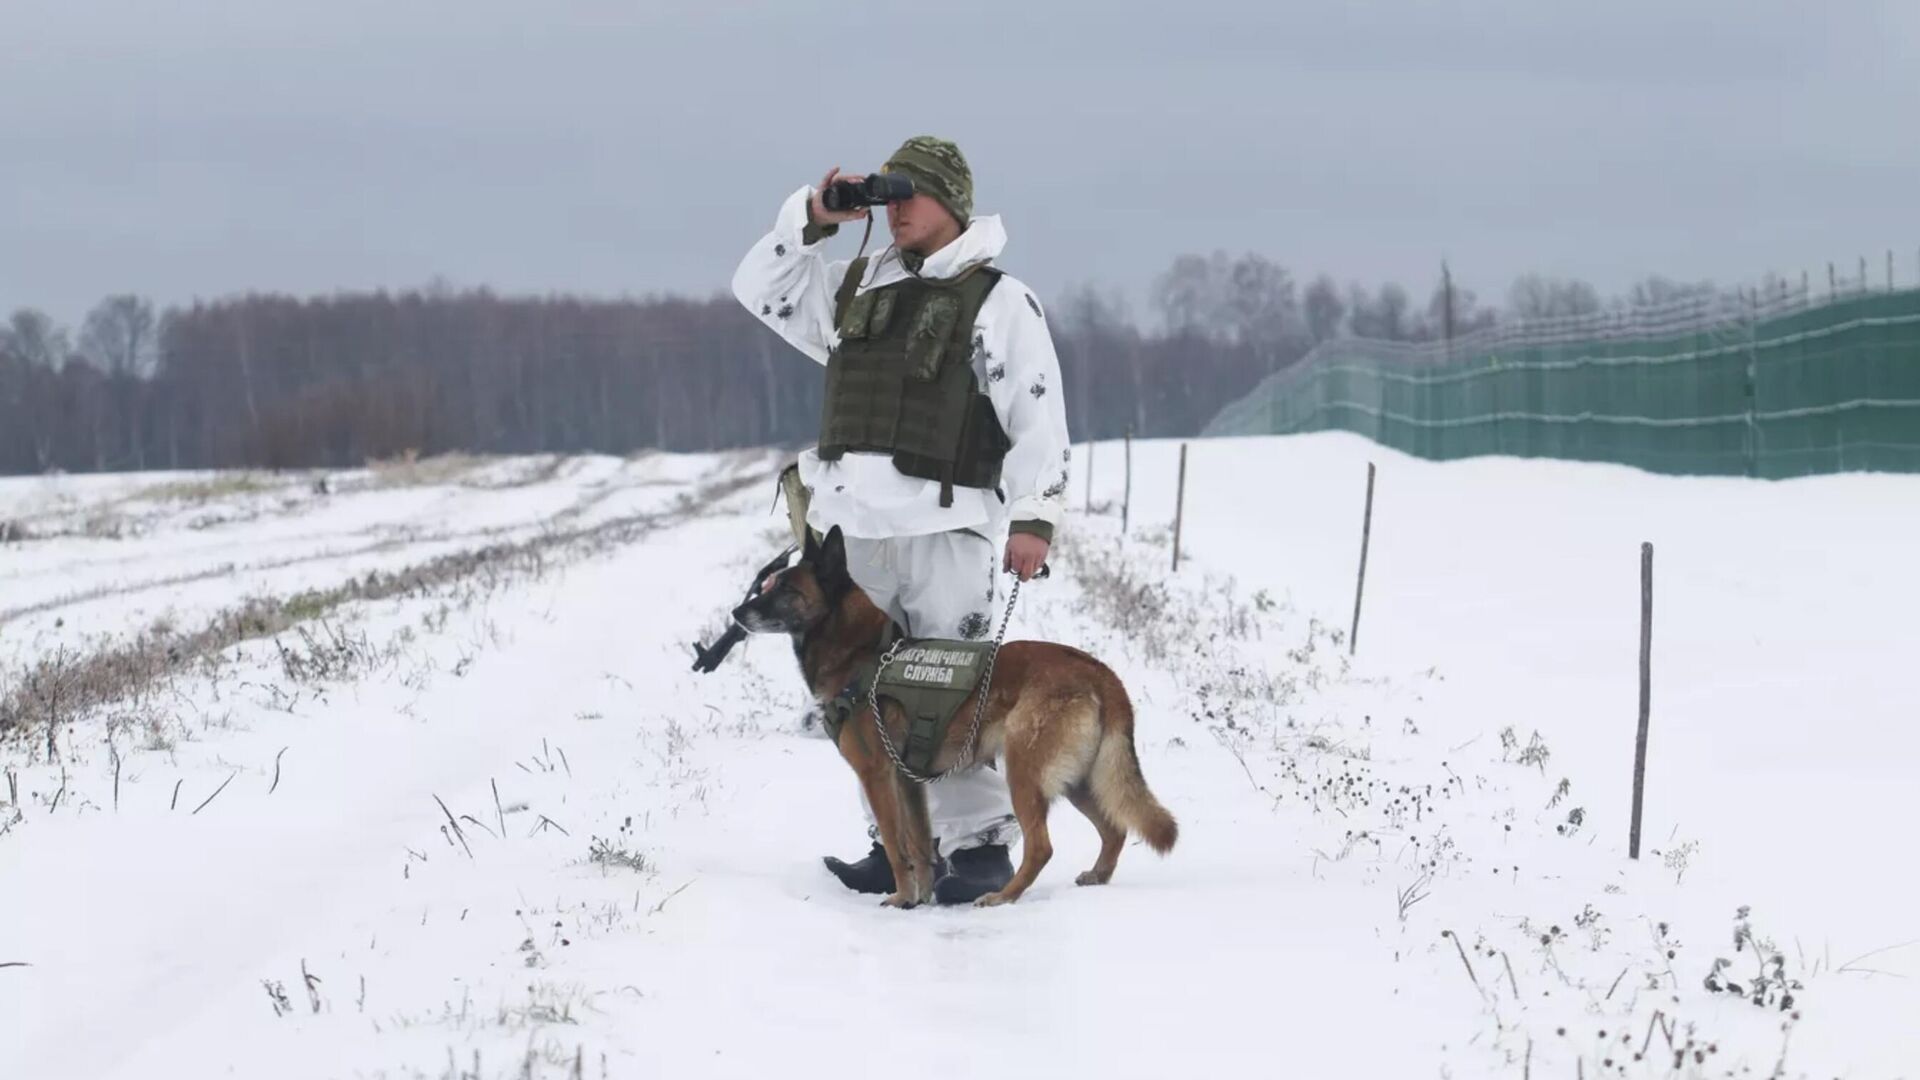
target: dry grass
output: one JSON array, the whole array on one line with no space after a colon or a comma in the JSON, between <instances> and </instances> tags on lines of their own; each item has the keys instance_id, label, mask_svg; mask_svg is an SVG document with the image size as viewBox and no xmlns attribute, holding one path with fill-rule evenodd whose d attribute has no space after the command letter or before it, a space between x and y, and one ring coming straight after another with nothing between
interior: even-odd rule
<instances>
[{"instance_id":1,"label":"dry grass","mask_svg":"<svg viewBox=\"0 0 1920 1080\"><path fill-rule=\"evenodd\" d=\"M514 461L511 470L500 470L504 475L480 475L463 482L466 486L490 490L506 490L532 486L549 482L556 478L567 463L578 459L556 454L548 454L529 460Z\"/></svg>"},{"instance_id":2,"label":"dry grass","mask_svg":"<svg viewBox=\"0 0 1920 1080\"><path fill-rule=\"evenodd\" d=\"M1156 552L1130 551L1107 539L1081 539L1068 532L1053 547L1057 558L1080 588L1073 610L1117 631L1124 648L1140 658L1156 664L1179 663L1198 684L1210 687L1225 700L1285 707L1304 695L1350 678L1342 631L1310 618L1302 626L1293 609L1261 592L1244 599L1235 580L1208 580L1198 588L1168 575ZM1291 664L1275 666L1257 662L1256 657L1278 650ZM1266 641L1297 642L1290 647L1268 646Z\"/></svg>"},{"instance_id":3,"label":"dry grass","mask_svg":"<svg viewBox=\"0 0 1920 1080\"><path fill-rule=\"evenodd\" d=\"M526 540L448 554L396 572L375 572L328 589L304 591L290 596L252 599L216 614L199 628L185 633L158 623L131 641L104 646L86 655L63 650L32 665L0 694L0 739L19 738L32 731L44 734L49 758L53 757L58 729L107 705L139 705L159 692L171 678L199 666L219 664L227 650L245 641L276 637L297 625L318 620L351 603L389 598L438 596L468 606L516 581L540 577L559 560L584 558L633 543L657 529L705 514L721 498L770 478L756 474L741 474L718 480L678 500L666 512L632 515L585 528L553 531ZM318 647L297 652L299 670L336 667L341 659L339 640L305 642ZM355 660L378 656L350 642L347 651Z\"/></svg>"},{"instance_id":4,"label":"dry grass","mask_svg":"<svg viewBox=\"0 0 1920 1080\"><path fill-rule=\"evenodd\" d=\"M234 471L213 474L202 478L160 482L88 503L68 497L59 505L14 521L0 521L0 544L14 541L79 536L91 539L116 540L138 537L149 530L155 518L165 514L168 507L199 507L242 496L283 489L290 480L258 471ZM226 518L204 517L188 526L198 528L225 522ZM29 530L28 519L37 523Z\"/></svg>"},{"instance_id":5,"label":"dry grass","mask_svg":"<svg viewBox=\"0 0 1920 1080\"><path fill-rule=\"evenodd\" d=\"M156 503L177 502L200 504L219 499L271 490L279 485L273 478L255 472L239 471L222 473L205 479L169 482L147 487L134 494L130 499Z\"/></svg>"},{"instance_id":6,"label":"dry grass","mask_svg":"<svg viewBox=\"0 0 1920 1080\"><path fill-rule=\"evenodd\" d=\"M131 521L124 515L109 509L101 508L87 515L81 526L80 534L90 539L105 539L118 540L126 536L133 526Z\"/></svg>"},{"instance_id":7,"label":"dry grass","mask_svg":"<svg viewBox=\"0 0 1920 1080\"><path fill-rule=\"evenodd\" d=\"M457 452L420 458L417 450L409 450L392 458L368 461L371 478L367 486L374 489L389 489L454 483L486 463L486 459L470 454Z\"/></svg>"},{"instance_id":8,"label":"dry grass","mask_svg":"<svg viewBox=\"0 0 1920 1080\"><path fill-rule=\"evenodd\" d=\"M1054 556L1070 567L1082 591L1074 610L1113 627L1149 660L1161 661L1193 639L1197 621L1195 612L1179 610L1164 574L1151 574L1136 561L1128 559L1120 546L1102 541L1077 539L1069 532L1055 543Z\"/></svg>"}]
</instances>

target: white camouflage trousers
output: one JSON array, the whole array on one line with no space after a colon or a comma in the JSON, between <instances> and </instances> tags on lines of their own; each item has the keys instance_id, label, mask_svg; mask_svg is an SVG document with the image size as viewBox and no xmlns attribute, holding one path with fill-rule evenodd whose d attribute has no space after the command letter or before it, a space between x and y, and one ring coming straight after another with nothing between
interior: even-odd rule
<instances>
[{"instance_id":1,"label":"white camouflage trousers","mask_svg":"<svg viewBox=\"0 0 1920 1080\"><path fill-rule=\"evenodd\" d=\"M880 609L891 615L912 637L976 640L991 638L999 629L1003 600L1000 547L976 533L958 530L921 536L875 539L845 536L848 573ZM989 844L1009 845L1020 837L1005 779L994 768L979 766L955 773L927 788L932 832L942 854ZM874 836L873 815L862 793L861 802Z\"/></svg>"}]
</instances>

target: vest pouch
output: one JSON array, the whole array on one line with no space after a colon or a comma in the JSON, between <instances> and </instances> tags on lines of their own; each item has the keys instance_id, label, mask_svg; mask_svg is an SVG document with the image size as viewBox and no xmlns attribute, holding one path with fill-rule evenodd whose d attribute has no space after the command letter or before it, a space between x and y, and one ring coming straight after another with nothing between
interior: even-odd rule
<instances>
[{"instance_id":1,"label":"vest pouch","mask_svg":"<svg viewBox=\"0 0 1920 1080\"><path fill-rule=\"evenodd\" d=\"M871 340L878 340L883 338L896 306L896 293L892 290L882 289L877 291L877 298L872 306L872 312L867 322L867 337Z\"/></svg>"},{"instance_id":2,"label":"vest pouch","mask_svg":"<svg viewBox=\"0 0 1920 1080\"><path fill-rule=\"evenodd\" d=\"M852 298L845 306L837 329L840 337L844 340L865 340L868 336L870 323L876 303L876 292L868 291Z\"/></svg>"},{"instance_id":3,"label":"vest pouch","mask_svg":"<svg viewBox=\"0 0 1920 1080\"><path fill-rule=\"evenodd\" d=\"M942 362L959 315L960 299L952 290L934 291L921 305L911 329L907 350L908 371L909 377L923 382L932 381L939 377Z\"/></svg>"}]
</instances>

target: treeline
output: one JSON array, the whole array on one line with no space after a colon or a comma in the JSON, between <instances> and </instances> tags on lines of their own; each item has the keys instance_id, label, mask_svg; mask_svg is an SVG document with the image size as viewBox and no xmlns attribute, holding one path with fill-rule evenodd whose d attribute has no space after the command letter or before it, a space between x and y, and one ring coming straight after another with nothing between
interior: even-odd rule
<instances>
[{"instance_id":1,"label":"treeline","mask_svg":"<svg viewBox=\"0 0 1920 1080\"><path fill-rule=\"evenodd\" d=\"M90 312L76 335L36 310L16 310L0 329L0 473L227 467L347 467L409 451L494 453L680 451L808 442L817 434L822 369L798 356L728 297L597 300L568 296L522 297L434 288L305 298L254 294L157 312L140 296L111 295ZM1075 439L1193 434L1225 404L1332 336L1428 340L1487 327L1499 318L1582 313L1605 306L1591 285L1529 276L1514 285L1505 315L1483 306L1444 271L1423 303L1397 285L1343 287L1323 275L1301 288L1289 272L1257 254L1178 258L1154 285L1147 323L1111 294L1086 286L1052 299L1048 310ZM1662 303L1697 288L1650 280L1622 303Z\"/></svg>"},{"instance_id":2,"label":"treeline","mask_svg":"<svg viewBox=\"0 0 1920 1080\"><path fill-rule=\"evenodd\" d=\"M728 300L661 299L606 302L567 297L504 298L483 290L359 294L314 299L253 295L167 311L156 318L149 304L131 297L110 299L87 320L113 324L113 339L139 343L114 354L68 343L68 336L36 312L16 312L0 335L0 472L162 468L351 466L408 451L515 453L703 449L796 440L818 420L820 375Z\"/></svg>"}]
</instances>

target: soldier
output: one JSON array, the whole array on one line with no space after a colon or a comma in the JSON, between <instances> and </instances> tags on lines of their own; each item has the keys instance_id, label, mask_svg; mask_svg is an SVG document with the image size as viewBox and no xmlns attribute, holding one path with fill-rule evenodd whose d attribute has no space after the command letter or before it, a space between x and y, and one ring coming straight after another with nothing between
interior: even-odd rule
<instances>
[{"instance_id":1,"label":"soldier","mask_svg":"<svg viewBox=\"0 0 1920 1080\"><path fill-rule=\"evenodd\" d=\"M733 277L734 294L762 321L827 370L820 445L801 454L787 490L814 531L842 528L852 579L914 637L980 639L996 631L1004 571L1028 579L1043 566L1064 505L1070 449L1057 360L1040 305L1025 285L991 265L1007 241L999 216L973 216L972 172L955 144L923 135L906 141L881 170L911 179L913 195L886 205L892 244L876 256L829 262L823 247L842 224L869 218L868 209L828 210L821 195L837 179L864 180L829 170L818 188L803 187L785 200L772 230L747 253ZM992 768L971 768L929 788L930 817L945 867L934 888L937 902L964 903L1005 886L1013 872L1007 845L1019 835L1004 781ZM850 863L828 856L825 864L848 888L883 894L894 889L891 866L876 839L868 856Z\"/></svg>"}]
</instances>

